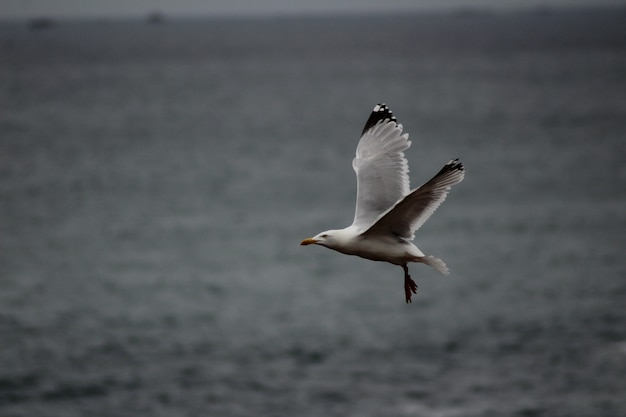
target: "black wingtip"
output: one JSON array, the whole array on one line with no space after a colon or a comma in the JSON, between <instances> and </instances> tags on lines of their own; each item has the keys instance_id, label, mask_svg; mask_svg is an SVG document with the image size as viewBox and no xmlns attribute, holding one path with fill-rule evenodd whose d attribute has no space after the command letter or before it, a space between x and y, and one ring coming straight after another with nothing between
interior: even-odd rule
<instances>
[{"instance_id":1,"label":"black wingtip","mask_svg":"<svg viewBox=\"0 0 626 417\"><path fill-rule=\"evenodd\" d=\"M464 167L463 163L458 159L460 158L456 158L451 160L446 164L447 169L455 170L464 171Z\"/></svg>"},{"instance_id":2,"label":"black wingtip","mask_svg":"<svg viewBox=\"0 0 626 417\"><path fill-rule=\"evenodd\" d=\"M375 106L366 123L363 129L362 134L374 126L382 121L389 120L397 123L396 117L393 114L391 110L387 107L385 103L380 103Z\"/></svg>"},{"instance_id":3,"label":"black wingtip","mask_svg":"<svg viewBox=\"0 0 626 417\"><path fill-rule=\"evenodd\" d=\"M435 176L436 177L445 173L449 173L455 171L460 171L464 173L464 166L462 162L457 158L451 160L447 163L444 166Z\"/></svg>"}]
</instances>

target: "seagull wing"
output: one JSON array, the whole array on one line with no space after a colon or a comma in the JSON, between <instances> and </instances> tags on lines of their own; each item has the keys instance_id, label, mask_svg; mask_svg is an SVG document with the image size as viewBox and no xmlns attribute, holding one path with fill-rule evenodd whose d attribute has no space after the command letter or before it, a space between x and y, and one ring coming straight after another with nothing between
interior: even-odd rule
<instances>
[{"instance_id":1,"label":"seagull wing","mask_svg":"<svg viewBox=\"0 0 626 417\"><path fill-rule=\"evenodd\" d=\"M362 230L368 229L381 215L409 193L408 163L404 155L404 150L408 149L411 143L408 139L408 133L402 133L402 127L385 104L378 104L374 108L363 130L352 165L357 177L357 195L355 213L353 225Z\"/></svg>"},{"instance_id":2,"label":"seagull wing","mask_svg":"<svg viewBox=\"0 0 626 417\"><path fill-rule=\"evenodd\" d=\"M449 162L430 180L420 187L413 191L383 214L363 235L393 235L410 240L414 238L414 232L422 226L445 199L452 186L462 181L465 174L463 164L456 159Z\"/></svg>"}]
</instances>

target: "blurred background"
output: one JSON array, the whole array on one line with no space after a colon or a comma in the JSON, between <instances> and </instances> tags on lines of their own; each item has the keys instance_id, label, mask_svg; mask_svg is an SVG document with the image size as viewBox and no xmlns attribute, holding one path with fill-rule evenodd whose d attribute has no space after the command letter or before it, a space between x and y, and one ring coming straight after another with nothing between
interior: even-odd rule
<instances>
[{"instance_id":1,"label":"blurred background","mask_svg":"<svg viewBox=\"0 0 626 417\"><path fill-rule=\"evenodd\" d=\"M215 3L215 10L198 2L59 2L3 2L0 27L0 415L5 416L548 416L625 416L624 376L626 371L626 166L626 9L608 3L548 2L522 10L522 2L376 3L263 3L250 10L239 2ZM387 102L414 142L407 154L414 188L427 180L454 156L464 160L466 177L417 235L416 243L425 253L444 258L452 272L448 278L418 263L410 269L420 288L411 305L405 304L401 268L298 244L321 230L344 227L352 222L356 185L351 163L361 130L375 103Z\"/></svg>"}]
</instances>

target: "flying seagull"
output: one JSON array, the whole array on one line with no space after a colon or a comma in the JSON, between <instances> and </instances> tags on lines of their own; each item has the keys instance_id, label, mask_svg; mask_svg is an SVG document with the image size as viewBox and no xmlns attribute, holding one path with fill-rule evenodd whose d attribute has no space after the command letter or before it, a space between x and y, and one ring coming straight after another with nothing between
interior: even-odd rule
<instances>
[{"instance_id":1,"label":"flying seagull","mask_svg":"<svg viewBox=\"0 0 626 417\"><path fill-rule=\"evenodd\" d=\"M410 304L412 293L416 293L417 286L409 274L407 264L411 262L420 262L432 267L445 275L449 274L449 269L441 259L426 255L412 243L415 231L421 227L444 200L452 186L462 181L464 177L464 166L458 159L451 160L431 179L423 185L411 191L409 186L408 163L403 152L411 146L407 133L403 133L403 127L385 104L378 104L374 108L363 129L352 165L357 177L357 193L355 215L352 225L342 229L325 231L302 241L301 245L317 244L343 253L377 261L385 261L402 267L404 271L404 286L406 302Z\"/></svg>"}]
</instances>

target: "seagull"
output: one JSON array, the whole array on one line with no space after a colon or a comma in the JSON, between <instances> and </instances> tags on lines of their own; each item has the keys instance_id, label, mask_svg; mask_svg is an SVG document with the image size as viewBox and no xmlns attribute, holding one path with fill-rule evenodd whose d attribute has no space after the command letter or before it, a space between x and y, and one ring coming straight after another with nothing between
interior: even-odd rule
<instances>
[{"instance_id":1,"label":"seagull","mask_svg":"<svg viewBox=\"0 0 626 417\"><path fill-rule=\"evenodd\" d=\"M369 260L388 262L402 267L404 271L405 302L410 303L412 294L416 294L417 286L409 274L407 263L412 262L424 263L445 275L449 275L449 269L441 259L425 254L413 244L414 234L428 219L444 200L452 186L462 181L465 173L463 165L458 159L451 160L431 179L417 189L410 190L408 163L403 152L412 144L392 112L384 103L375 106L363 129L352 164L357 177L357 193L355 215L352 225L342 229L324 231L313 237L302 240L301 245L317 244L348 255L355 255Z\"/></svg>"}]
</instances>

